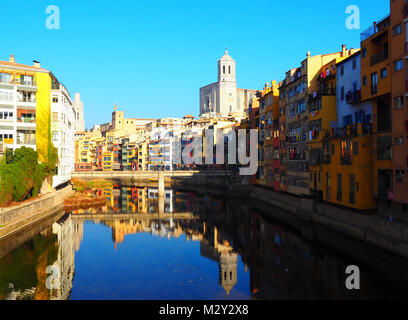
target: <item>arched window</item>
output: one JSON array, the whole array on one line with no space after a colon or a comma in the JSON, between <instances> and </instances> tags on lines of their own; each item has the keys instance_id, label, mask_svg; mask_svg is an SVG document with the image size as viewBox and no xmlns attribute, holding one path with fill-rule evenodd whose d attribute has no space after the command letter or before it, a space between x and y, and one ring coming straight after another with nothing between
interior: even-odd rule
<instances>
[{"instance_id":1,"label":"arched window","mask_svg":"<svg viewBox=\"0 0 408 320\"><path fill-rule=\"evenodd\" d=\"M225 66L224 64L223 69L223 73L225 74L226 73Z\"/></svg>"},{"instance_id":2,"label":"arched window","mask_svg":"<svg viewBox=\"0 0 408 320\"><path fill-rule=\"evenodd\" d=\"M229 74L231 74L231 66L229 66Z\"/></svg>"}]
</instances>

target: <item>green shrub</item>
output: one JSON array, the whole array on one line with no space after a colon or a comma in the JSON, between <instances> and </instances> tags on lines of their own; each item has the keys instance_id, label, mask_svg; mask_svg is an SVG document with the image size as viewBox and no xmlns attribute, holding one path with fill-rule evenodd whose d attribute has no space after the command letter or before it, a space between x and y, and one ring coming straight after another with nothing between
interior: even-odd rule
<instances>
[{"instance_id":1,"label":"green shrub","mask_svg":"<svg viewBox=\"0 0 408 320\"><path fill-rule=\"evenodd\" d=\"M57 150L53 145L49 149L49 159L48 163L38 163L38 153L30 148L22 147L14 151L14 153L7 153L7 155L0 163L0 206L4 206L8 204L12 201L22 201L34 196L38 195L45 177L50 177L54 174L55 168L58 162L58 157Z\"/></svg>"}]
</instances>

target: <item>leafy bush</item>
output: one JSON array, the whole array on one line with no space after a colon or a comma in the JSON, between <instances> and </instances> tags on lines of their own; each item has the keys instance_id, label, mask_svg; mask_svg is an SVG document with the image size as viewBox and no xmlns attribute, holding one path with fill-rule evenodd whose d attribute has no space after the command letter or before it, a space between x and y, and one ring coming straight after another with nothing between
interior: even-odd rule
<instances>
[{"instance_id":1,"label":"leafy bush","mask_svg":"<svg viewBox=\"0 0 408 320\"><path fill-rule=\"evenodd\" d=\"M34 196L38 195L45 177L52 177L56 166L58 162L58 157L56 148L52 145L49 150L49 162L40 164L38 162L38 153L30 148L22 147L14 151L14 153L8 153L6 157L1 160L0 167L0 206L5 206L14 201L22 201Z\"/></svg>"}]
</instances>

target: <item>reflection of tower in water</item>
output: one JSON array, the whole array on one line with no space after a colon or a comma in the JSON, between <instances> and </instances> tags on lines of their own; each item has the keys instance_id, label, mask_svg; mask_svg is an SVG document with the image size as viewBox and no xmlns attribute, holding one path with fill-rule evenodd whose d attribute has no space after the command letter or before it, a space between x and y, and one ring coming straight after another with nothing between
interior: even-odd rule
<instances>
[{"instance_id":1,"label":"reflection of tower in water","mask_svg":"<svg viewBox=\"0 0 408 320\"><path fill-rule=\"evenodd\" d=\"M237 282L237 253L228 253L224 252L226 253L221 253L219 264L219 283L224 289L228 295Z\"/></svg>"},{"instance_id":2,"label":"reflection of tower in water","mask_svg":"<svg viewBox=\"0 0 408 320\"><path fill-rule=\"evenodd\" d=\"M212 240L211 242L208 238L200 242L200 251L201 255L219 264L219 284L225 291L229 295L231 291L237 282L237 270L238 254L234 252L232 247L228 241L218 242L218 231L217 227L213 227ZM204 235L206 232L206 224L203 225Z\"/></svg>"}]
</instances>

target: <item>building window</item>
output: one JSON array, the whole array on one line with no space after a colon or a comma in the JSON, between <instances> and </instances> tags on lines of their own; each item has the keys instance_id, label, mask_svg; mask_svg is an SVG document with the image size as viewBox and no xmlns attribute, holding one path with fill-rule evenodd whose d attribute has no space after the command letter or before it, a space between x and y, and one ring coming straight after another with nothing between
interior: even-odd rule
<instances>
[{"instance_id":1,"label":"building window","mask_svg":"<svg viewBox=\"0 0 408 320\"><path fill-rule=\"evenodd\" d=\"M53 103L58 103L58 97L53 97L52 100Z\"/></svg>"},{"instance_id":2,"label":"building window","mask_svg":"<svg viewBox=\"0 0 408 320\"><path fill-rule=\"evenodd\" d=\"M355 181L355 177L354 175L350 175L349 178L350 183L349 196L349 203L354 204L355 204L355 188L356 190Z\"/></svg>"},{"instance_id":3,"label":"building window","mask_svg":"<svg viewBox=\"0 0 408 320\"><path fill-rule=\"evenodd\" d=\"M403 170L396 170L396 179L397 183L401 183L403 182L404 174L405 176L405 171Z\"/></svg>"},{"instance_id":4,"label":"building window","mask_svg":"<svg viewBox=\"0 0 408 320\"><path fill-rule=\"evenodd\" d=\"M357 62L355 58L353 61L352 69L355 70L356 70Z\"/></svg>"},{"instance_id":5,"label":"building window","mask_svg":"<svg viewBox=\"0 0 408 320\"><path fill-rule=\"evenodd\" d=\"M344 65L342 65L341 68L341 76L345 75L344 74Z\"/></svg>"},{"instance_id":6,"label":"building window","mask_svg":"<svg viewBox=\"0 0 408 320\"><path fill-rule=\"evenodd\" d=\"M402 25L401 23L399 24L394 27L393 28L393 35L396 36L402 33Z\"/></svg>"},{"instance_id":7,"label":"building window","mask_svg":"<svg viewBox=\"0 0 408 320\"><path fill-rule=\"evenodd\" d=\"M351 140L341 141L341 163L344 164L352 164L353 146L352 142Z\"/></svg>"},{"instance_id":8,"label":"building window","mask_svg":"<svg viewBox=\"0 0 408 320\"><path fill-rule=\"evenodd\" d=\"M377 160L392 160L392 136L380 136L378 137L377 138Z\"/></svg>"},{"instance_id":9,"label":"building window","mask_svg":"<svg viewBox=\"0 0 408 320\"><path fill-rule=\"evenodd\" d=\"M226 73L225 68L225 66L223 66L223 74L225 74Z\"/></svg>"},{"instance_id":10,"label":"building window","mask_svg":"<svg viewBox=\"0 0 408 320\"><path fill-rule=\"evenodd\" d=\"M397 72L403 69L403 60L402 59L395 62L394 63L394 71Z\"/></svg>"},{"instance_id":11,"label":"building window","mask_svg":"<svg viewBox=\"0 0 408 320\"><path fill-rule=\"evenodd\" d=\"M330 199L331 197L331 191L330 193L331 187L331 177L330 173L326 173L326 179L327 183L326 186L326 191L327 199Z\"/></svg>"},{"instance_id":12,"label":"building window","mask_svg":"<svg viewBox=\"0 0 408 320\"><path fill-rule=\"evenodd\" d=\"M395 137L394 140L395 145L403 145L404 143L404 137L402 136L398 136L400 137Z\"/></svg>"},{"instance_id":13,"label":"building window","mask_svg":"<svg viewBox=\"0 0 408 320\"><path fill-rule=\"evenodd\" d=\"M344 87L341 87L341 101L344 101L345 91Z\"/></svg>"},{"instance_id":14,"label":"building window","mask_svg":"<svg viewBox=\"0 0 408 320\"><path fill-rule=\"evenodd\" d=\"M229 74L231 74L231 66L227 67L229 68Z\"/></svg>"},{"instance_id":15,"label":"building window","mask_svg":"<svg viewBox=\"0 0 408 320\"><path fill-rule=\"evenodd\" d=\"M366 86L367 86L367 76L364 76L363 79L363 85Z\"/></svg>"},{"instance_id":16,"label":"building window","mask_svg":"<svg viewBox=\"0 0 408 320\"><path fill-rule=\"evenodd\" d=\"M403 96L398 96L394 98L394 108L397 109L402 109L404 107L404 103Z\"/></svg>"},{"instance_id":17,"label":"building window","mask_svg":"<svg viewBox=\"0 0 408 320\"><path fill-rule=\"evenodd\" d=\"M378 91L378 76L376 72L371 74L371 92L372 94L376 94Z\"/></svg>"},{"instance_id":18,"label":"building window","mask_svg":"<svg viewBox=\"0 0 408 320\"><path fill-rule=\"evenodd\" d=\"M353 143L353 155L358 155L358 145L359 147L358 141L357 141Z\"/></svg>"},{"instance_id":19,"label":"building window","mask_svg":"<svg viewBox=\"0 0 408 320\"><path fill-rule=\"evenodd\" d=\"M382 68L384 69L381 69L381 79L383 79L387 77L387 72L386 68Z\"/></svg>"},{"instance_id":20,"label":"building window","mask_svg":"<svg viewBox=\"0 0 408 320\"><path fill-rule=\"evenodd\" d=\"M337 201L342 201L342 176L341 174L337 174Z\"/></svg>"},{"instance_id":21,"label":"building window","mask_svg":"<svg viewBox=\"0 0 408 320\"><path fill-rule=\"evenodd\" d=\"M362 50L362 54L363 58L366 57L367 51L365 47L363 47Z\"/></svg>"}]
</instances>

